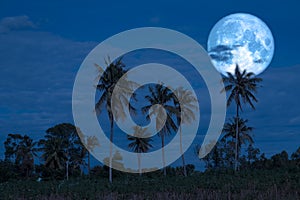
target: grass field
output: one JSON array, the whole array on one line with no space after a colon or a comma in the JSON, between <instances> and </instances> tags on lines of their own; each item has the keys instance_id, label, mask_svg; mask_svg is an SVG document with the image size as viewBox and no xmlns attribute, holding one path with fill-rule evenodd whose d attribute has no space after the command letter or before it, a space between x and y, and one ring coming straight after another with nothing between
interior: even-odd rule
<instances>
[{"instance_id":1,"label":"grass field","mask_svg":"<svg viewBox=\"0 0 300 200\"><path fill-rule=\"evenodd\" d=\"M265 170L259 171L246 171L235 174L231 172L208 172L204 173L196 172L188 177L177 176L169 177L144 175L141 177L131 174L125 174L115 178L111 185L105 177L82 177L59 181L55 180L51 180L38 182L35 180L14 180L6 182L0 184L0 199L292 199L300 199L300 170Z\"/></svg>"}]
</instances>

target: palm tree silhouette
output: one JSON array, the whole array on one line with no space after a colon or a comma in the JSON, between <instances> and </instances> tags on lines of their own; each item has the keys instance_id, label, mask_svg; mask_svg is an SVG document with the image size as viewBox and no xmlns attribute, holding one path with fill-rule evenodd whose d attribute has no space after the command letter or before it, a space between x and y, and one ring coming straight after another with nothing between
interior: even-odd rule
<instances>
[{"instance_id":1,"label":"palm tree silhouette","mask_svg":"<svg viewBox=\"0 0 300 200\"><path fill-rule=\"evenodd\" d=\"M228 138L232 138L233 140L230 142L232 146L238 146L237 153L237 161L239 158L239 156L242 144L248 144L246 143L252 144L254 143L253 139L250 134L251 131L252 133L253 128L248 126L247 127L248 120L245 120L241 118L235 119L237 118L234 118L232 119L224 125L223 132L224 134L222 140L227 140ZM236 127L238 127L238 131L237 131ZM238 124L235 123L238 122ZM236 139L237 137L237 141Z\"/></svg>"},{"instance_id":2,"label":"palm tree silhouette","mask_svg":"<svg viewBox=\"0 0 300 200\"><path fill-rule=\"evenodd\" d=\"M219 142L214 141L216 140L212 140L205 144L204 148L201 148L201 145L196 145L195 150L196 155L199 156L199 154L204 154L207 152L206 156L201 159L205 162L205 165L206 169L210 169L215 168L217 169L222 166L223 162L222 157L223 152L222 148L222 144ZM202 151L201 153L199 152Z\"/></svg>"},{"instance_id":3,"label":"palm tree silhouette","mask_svg":"<svg viewBox=\"0 0 300 200\"><path fill-rule=\"evenodd\" d=\"M25 135L23 136L19 134L8 134L8 138L7 139L4 143L5 149L5 160L10 160L14 157L14 163L19 166L22 171L26 177L29 177L31 173L34 168L34 157L37 156L37 150L36 145L37 143L32 140L29 136Z\"/></svg>"},{"instance_id":4,"label":"palm tree silhouette","mask_svg":"<svg viewBox=\"0 0 300 200\"><path fill-rule=\"evenodd\" d=\"M258 84L256 84L262 81L262 79L261 78L257 78L254 73L250 72L249 73L245 71L241 72L238 65L236 65L235 72L234 74L227 72L228 77L224 77L222 81L226 84L222 92L227 91L231 92L230 93L230 94L227 101L227 106L228 106L233 102L231 101L235 101L236 105L236 132L240 131L239 130L238 124L239 116L239 109L243 110L242 109L242 102L248 104L252 107L251 108L255 109L253 102L257 102L258 101L254 95L257 91ZM237 171L238 163L238 138L237 138L239 134L236 134L235 153L235 164L234 168L236 172Z\"/></svg>"},{"instance_id":5,"label":"palm tree silhouette","mask_svg":"<svg viewBox=\"0 0 300 200\"><path fill-rule=\"evenodd\" d=\"M83 134L80 128L78 127L76 127L77 133L81 140L84 144L84 147L82 148L81 155L84 156L87 154L88 160L87 166L88 168L88 175L90 175L90 151L94 152L94 148L97 146L100 146L100 144L96 136L94 135L87 135Z\"/></svg>"},{"instance_id":6,"label":"palm tree silhouette","mask_svg":"<svg viewBox=\"0 0 300 200\"><path fill-rule=\"evenodd\" d=\"M169 89L161 84L157 84L153 87L154 86L149 86L148 90L149 88L150 95L146 95L145 98L148 101L149 105L143 107L142 110L143 114L147 113L147 119L149 120L151 115L155 115L156 117L156 126L157 130L161 128L161 129L158 134L161 138L162 154L162 158L164 175L166 176L165 155L164 149L165 143L165 136L169 135L172 131L176 131L177 130L177 126L172 117L177 116L179 111L177 109L173 104L172 106L174 96ZM150 109L152 106L157 105L157 104L162 106L154 108L150 113L148 113Z\"/></svg>"},{"instance_id":7,"label":"palm tree silhouette","mask_svg":"<svg viewBox=\"0 0 300 200\"><path fill-rule=\"evenodd\" d=\"M138 126L134 126L136 127L133 127L134 131L134 136L128 135L127 134L127 138L130 142L131 141L128 145L128 147L134 151L136 154L137 152L138 163L140 177L142 175L141 162L141 153L145 153L149 151L149 149L153 147L150 143L153 140L149 137L149 133L147 133L147 128L142 128Z\"/></svg>"},{"instance_id":8,"label":"palm tree silhouette","mask_svg":"<svg viewBox=\"0 0 300 200\"><path fill-rule=\"evenodd\" d=\"M21 167L27 178L28 177L30 176L30 172L34 169L34 157L37 156L37 148L35 147L37 143L38 142L33 142L33 141L29 136L25 135L23 138L23 140L20 144L16 153L16 163L21 163Z\"/></svg>"},{"instance_id":9,"label":"palm tree silhouette","mask_svg":"<svg viewBox=\"0 0 300 200\"><path fill-rule=\"evenodd\" d=\"M119 118L124 119L126 116L124 110L124 105L128 105L130 112L134 113L135 109L131 105L129 101L127 100L126 95L132 94L132 88L135 83L126 79L126 77L122 79L122 84L119 85L122 86L118 88L119 100L114 101L115 103L113 107L111 103L113 97L112 96L115 86L122 76L126 76L125 74L126 72L124 63L122 62L122 58L120 58L114 62L111 62L109 56L107 61L105 61L107 66L105 72L99 65L95 64L97 68L99 75L96 77L99 78L99 82L96 87L101 92L101 96L95 106L95 112L99 115L103 109L106 109L110 123L110 147L109 170L109 180L112 184L112 160L113 156L112 147L114 131L114 120L118 120ZM135 99L135 94L133 94L131 98ZM113 113L117 113L117 115L113 115Z\"/></svg>"},{"instance_id":10,"label":"palm tree silhouette","mask_svg":"<svg viewBox=\"0 0 300 200\"><path fill-rule=\"evenodd\" d=\"M39 149L44 153L41 156L41 158L45 160L45 166L55 169L63 169L64 167L64 163L66 162L67 158L66 152L64 150L64 140L61 138L57 138L49 137L45 140L43 139L39 141L39 146L43 146Z\"/></svg>"},{"instance_id":11,"label":"palm tree silhouette","mask_svg":"<svg viewBox=\"0 0 300 200\"><path fill-rule=\"evenodd\" d=\"M83 151L84 148L80 140L79 136L77 132L77 128L73 125L68 123L62 123L50 128L46 132L45 139L41 139L39 142L39 146L42 146L39 150L43 152L42 157L45 161L45 165L55 169L63 169L65 166L65 175L68 180L69 176L69 169L75 168L79 166L80 164L84 164L85 151Z\"/></svg>"},{"instance_id":12,"label":"palm tree silhouette","mask_svg":"<svg viewBox=\"0 0 300 200\"><path fill-rule=\"evenodd\" d=\"M90 154L89 150L90 151L94 152L93 151L96 146L100 146L100 144L96 136L88 136L87 138L86 145L88 149L87 154L88 152L88 173L90 176Z\"/></svg>"},{"instance_id":13,"label":"palm tree silhouette","mask_svg":"<svg viewBox=\"0 0 300 200\"><path fill-rule=\"evenodd\" d=\"M182 161L183 168L184 172L184 176L187 176L186 166L185 164L184 153L182 147L182 128L180 124L188 124L195 120L195 115L194 110L198 107L197 104L197 100L191 91L183 88L184 87L179 87L174 90L174 94L175 96L173 99L174 104L177 110L181 111L177 113L177 121L179 128L180 132L180 150Z\"/></svg>"}]
</instances>

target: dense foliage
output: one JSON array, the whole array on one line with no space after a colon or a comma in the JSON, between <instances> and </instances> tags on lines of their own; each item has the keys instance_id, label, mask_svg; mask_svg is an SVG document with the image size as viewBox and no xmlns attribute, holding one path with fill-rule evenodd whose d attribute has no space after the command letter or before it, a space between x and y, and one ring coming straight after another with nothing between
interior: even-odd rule
<instances>
[{"instance_id":1,"label":"dense foliage","mask_svg":"<svg viewBox=\"0 0 300 200\"><path fill-rule=\"evenodd\" d=\"M135 198L152 199L156 198L163 199L231 199L296 199L300 197L300 146L290 157L287 152L283 151L268 158L250 143L240 159L240 171L234 172L233 168L234 154L232 150L228 156L221 140L203 160L207 164L204 172L195 171L194 165L186 165L187 177L185 177L183 167L166 167L167 177L163 175L163 169L140 176L121 172L113 170L114 184L109 183L107 178L109 171L108 166L94 166L89 174L83 174L81 169L86 166L85 162L87 158L82 155L83 147L74 133L74 126L69 124L61 124L47 130L46 137L38 142L34 142L27 136L16 135L10 134L5 142L6 146L6 159L0 162L0 199L32 198L47 199L120 199L130 199ZM40 144L40 152L41 164L30 167L31 173L25 173L23 163L18 160L18 152L23 151L25 141L32 141L28 144ZM46 144L53 139L58 132L68 135L68 137L58 136L67 142L60 149L61 153L57 152L59 165L51 159L46 159L45 155L53 156L56 152L49 154ZM70 138L74 136L72 144L68 143L66 138ZM231 155L231 164L226 160ZM38 150L30 145L26 145L31 147L32 151ZM68 156L67 152L72 152L72 156ZM12 138L19 138L14 143ZM31 155L31 151L24 151ZM83 158L79 163L78 158Z\"/></svg>"},{"instance_id":2,"label":"dense foliage","mask_svg":"<svg viewBox=\"0 0 300 200\"><path fill-rule=\"evenodd\" d=\"M109 183L107 176L108 171L104 170L100 167L98 167L101 173L97 174L95 169L94 174L89 178L86 176L78 178L75 177L69 180L55 180L38 182L34 179L30 179L23 181L12 179L12 180L0 183L0 199L15 199L19 198L46 199L300 199L300 173L299 168L290 168L266 170L248 170L235 173L231 170L226 171L194 172L187 177L175 175L170 172L176 169L173 169L167 172L168 176L164 177L162 172L157 172L146 174L141 177L136 174L129 174L119 173L119 175L115 176L113 184Z\"/></svg>"}]
</instances>

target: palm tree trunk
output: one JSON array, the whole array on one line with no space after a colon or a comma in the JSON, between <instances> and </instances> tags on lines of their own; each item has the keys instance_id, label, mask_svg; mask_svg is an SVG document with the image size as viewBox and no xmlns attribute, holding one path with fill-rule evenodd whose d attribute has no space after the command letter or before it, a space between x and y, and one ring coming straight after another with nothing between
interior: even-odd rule
<instances>
[{"instance_id":1,"label":"palm tree trunk","mask_svg":"<svg viewBox=\"0 0 300 200\"><path fill-rule=\"evenodd\" d=\"M182 129L180 124L180 150L182 161L183 166L184 176L187 176L187 174L185 162L184 155L182 147Z\"/></svg>"},{"instance_id":2,"label":"palm tree trunk","mask_svg":"<svg viewBox=\"0 0 300 200\"><path fill-rule=\"evenodd\" d=\"M112 179L112 153L113 137L113 132L114 120L112 114L110 114L110 151L109 166L109 181L111 184L113 180Z\"/></svg>"},{"instance_id":3,"label":"palm tree trunk","mask_svg":"<svg viewBox=\"0 0 300 200\"><path fill-rule=\"evenodd\" d=\"M91 152L87 151L88 155L88 174L90 177L90 153Z\"/></svg>"},{"instance_id":4,"label":"palm tree trunk","mask_svg":"<svg viewBox=\"0 0 300 200\"><path fill-rule=\"evenodd\" d=\"M237 103L236 118L236 132L235 137L236 135L235 140L235 163L234 170L237 171L238 167L238 140L239 128L238 124L239 120L239 107Z\"/></svg>"},{"instance_id":5,"label":"palm tree trunk","mask_svg":"<svg viewBox=\"0 0 300 200\"><path fill-rule=\"evenodd\" d=\"M142 175L141 162L141 154L139 153L137 154L138 160L139 173L140 177Z\"/></svg>"},{"instance_id":6,"label":"palm tree trunk","mask_svg":"<svg viewBox=\"0 0 300 200\"><path fill-rule=\"evenodd\" d=\"M69 161L67 159L66 166L66 178L68 181L69 177Z\"/></svg>"},{"instance_id":7,"label":"palm tree trunk","mask_svg":"<svg viewBox=\"0 0 300 200\"><path fill-rule=\"evenodd\" d=\"M165 177L166 175L166 170L165 163L165 159L164 144L164 135L163 132L161 136L162 140L161 139L162 143L162 155L163 167L163 171Z\"/></svg>"},{"instance_id":8,"label":"palm tree trunk","mask_svg":"<svg viewBox=\"0 0 300 200\"><path fill-rule=\"evenodd\" d=\"M84 171L84 166L80 164L79 166L80 168L80 175L82 178Z\"/></svg>"},{"instance_id":9,"label":"palm tree trunk","mask_svg":"<svg viewBox=\"0 0 300 200\"><path fill-rule=\"evenodd\" d=\"M26 171L26 178L30 177L29 176L29 168L27 166Z\"/></svg>"}]
</instances>

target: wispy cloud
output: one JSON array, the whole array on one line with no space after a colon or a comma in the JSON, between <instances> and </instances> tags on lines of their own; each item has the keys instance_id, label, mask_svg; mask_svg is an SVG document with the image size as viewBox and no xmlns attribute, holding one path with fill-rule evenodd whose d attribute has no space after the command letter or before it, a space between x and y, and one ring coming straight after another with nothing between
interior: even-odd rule
<instances>
[{"instance_id":1,"label":"wispy cloud","mask_svg":"<svg viewBox=\"0 0 300 200\"><path fill-rule=\"evenodd\" d=\"M50 33L37 31L21 31L12 31L5 34L0 34L0 52L1 50L0 59L0 143L2 145L8 133L14 133L29 134L35 139L41 137L46 129L58 123L65 122L72 122L72 106L71 106L73 82L77 71L82 61L88 53L97 44L93 42L78 42L66 39ZM30 23L26 27L32 27ZM0 153L1 155L2 147Z\"/></svg>"},{"instance_id":2,"label":"wispy cloud","mask_svg":"<svg viewBox=\"0 0 300 200\"><path fill-rule=\"evenodd\" d=\"M7 17L1 19L0 24L0 33L6 33L13 30L18 30L29 29L36 28L36 25L31 21L30 20L28 16L24 15L23 16L19 16Z\"/></svg>"}]
</instances>

